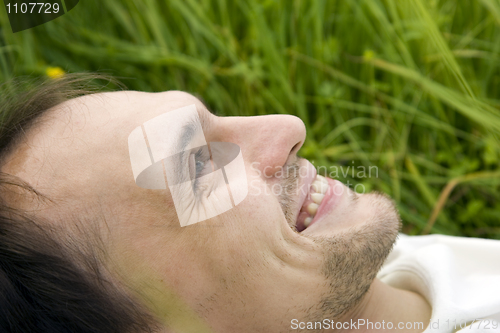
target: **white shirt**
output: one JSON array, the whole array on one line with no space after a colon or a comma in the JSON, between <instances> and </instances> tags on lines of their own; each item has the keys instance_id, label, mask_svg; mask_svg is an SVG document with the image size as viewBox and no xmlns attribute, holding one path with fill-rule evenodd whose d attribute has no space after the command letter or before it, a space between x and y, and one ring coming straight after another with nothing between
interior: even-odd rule
<instances>
[{"instance_id":1,"label":"white shirt","mask_svg":"<svg viewBox=\"0 0 500 333\"><path fill-rule=\"evenodd\" d=\"M418 293L425 297L432 307L432 318L424 333L464 332L485 333L500 332L500 241L475 238L452 237L440 235L418 236L409 236L400 234L393 250L387 259L377 276L382 282L394 287Z\"/></svg>"}]
</instances>

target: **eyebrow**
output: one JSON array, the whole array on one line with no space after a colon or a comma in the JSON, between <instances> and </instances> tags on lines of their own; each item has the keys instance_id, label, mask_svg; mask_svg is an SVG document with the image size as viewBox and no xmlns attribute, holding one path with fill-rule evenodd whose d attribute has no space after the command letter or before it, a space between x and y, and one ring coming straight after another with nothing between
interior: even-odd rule
<instances>
[{"instance_id":1,"label":"eyebrow","mask_svg":"<svg viewBox=\"0 0 500 333\"><path fill-rule=\"evenodd\" d=\"M182 166L182 162L185 158L186 148L193 139L196 133L197 126L197 122L195 119L191 119L187 124L183 125L180 136L176 143L176 150L181 152L175 155L175 166L178 168ZM197 108L198 116L204 136L205 136L205 131L209 128L210 122L210 116L205 112ZM176 174L177 182L181 176ZM209 111L209 113L213 114L205 105L205 109Z\"/></svg>"},{"instance_id":2,"label":"eyebrow","mask_svg":"<svg viewBox=\"0 0 500 333\"><path fill-rule=\"evenodd\" d=\"M179 151L184 152L189 143L192 141L195 135L197 126L197 122L193 119L191 119L187 124L183 125L183 126L179 140L177 142L176 146L176 150ZM203 121L201 125L203 131L204 127ZM201 123L201 118L200 121Z\"/></svg>"},{"instance_id":3,"label":"eyebrow","mask_svg":"<svg viewBox=\"0 0 500 333\"><path fill-rule=\"evenodd\" d=\"M193 139L196 132L197 123L195 119L191 119L188 123L184 125L181 131L180 138L177 145L178 151L184 151L186 147L191 141ZM210 129L211 121L211 115L215 115L215 113L209 110L204 103L200 100L203 105L205 110L196 107L197 112L204 137L206 132ZM208 113L204 111L208 111Z\"/></svg>"}]
</instances>

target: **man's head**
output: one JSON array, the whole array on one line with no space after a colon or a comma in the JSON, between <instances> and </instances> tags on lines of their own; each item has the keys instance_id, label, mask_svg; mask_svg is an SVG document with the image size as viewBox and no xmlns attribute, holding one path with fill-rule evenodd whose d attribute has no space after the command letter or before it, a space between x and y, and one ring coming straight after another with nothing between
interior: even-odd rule
<instances>
[{"instance_id":1,"label":"man's head","mask_svg":"<svg viewBox=\"0 0 500 333\"><path fill-rule=\"evenodd\" d=\"M287 115L248 117L218 117L207 110L203 103L192 95L178 91L155 93L120 91L78 97L57 105L44 112L4 158L1 172L21 178L51 201L26 200L26 196L6 201L10 205L26 212L44 228L57 231L55 238L64 242L69 238L74 248L90 248L86 252L93 252L99 243L97 259L107 281L150 311L162 325L176 320L168 305L178 299L218 332L286 332L291 319L310 320L348 316L367 292L397 235L400 220L391 200L380 194L356 194L335 180L322 185L311 163L296 156L305 139L305 126L299 118ZM153 190L136 186L130 161L128 138L133 130L148 120L190 105L195 106L207 142L229 142L240 146L248 183L248 195L239 205L219 215L189 226L181 227L169 189ZM213 192L213 184L209 176L196 189L193 213L204 208ZM196 158L187 157L186 164L197 162ZM164 130L167 136L170 128L165 125ZM315 200L320 206L310 205Z\"/></svg>"}]
</instances>

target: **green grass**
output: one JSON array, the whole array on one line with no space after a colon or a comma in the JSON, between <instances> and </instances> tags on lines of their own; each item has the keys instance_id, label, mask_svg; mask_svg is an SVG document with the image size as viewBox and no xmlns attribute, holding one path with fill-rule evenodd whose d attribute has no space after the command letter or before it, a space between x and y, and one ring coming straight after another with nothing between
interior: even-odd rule
<instances>
[{"instance_id":1,"label":"green grass","mask_svg":"<svg viewBox=\"0 0 500 333\"><path fill-rule=\"evenodd\" d=\"M364 185L366 189L386 192L395 199L405 223L404 231L410 234L430 232L458 235L500 238L500 0L347 0L343 1L325 0L283 1L227 0L200 1L188 0L85 0L63 17L38 27L12 35L5 12L1 10L0 81L19 75L44 75L48 66L61 66L66 72L99 71L119 76L130 89L149 91L180 89L202 96L211 108L223 115L257 115L273 113L295 114L302 118L308 129L307 140L300 154L318 166L378 166L378 178L339 177L341 181Z\"/></svg>"}]
</instances>

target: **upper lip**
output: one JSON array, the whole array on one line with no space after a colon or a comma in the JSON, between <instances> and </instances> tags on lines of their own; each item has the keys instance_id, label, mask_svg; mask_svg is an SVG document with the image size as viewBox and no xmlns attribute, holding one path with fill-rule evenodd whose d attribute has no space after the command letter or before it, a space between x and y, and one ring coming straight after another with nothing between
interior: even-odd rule
<instances>
[{"instance_id":1,"label":"upper lip","mask_svg":"<svg viewBox=\"0 0 500 333\"><path fill-rule=\"evenodd\" d=\"M308 160L304 159L304 162L300 164L300 168L307 168L306 176L300 178L299 186L298 188L299 194L298 201L298 206L296 211L295 220L297 220L298 216L303 205L309 193L309 190L312 184L316 177L317 173L316 169ZM300 169L299 171L299 177L301 174Z\"/></svg>"}]
</instances>

